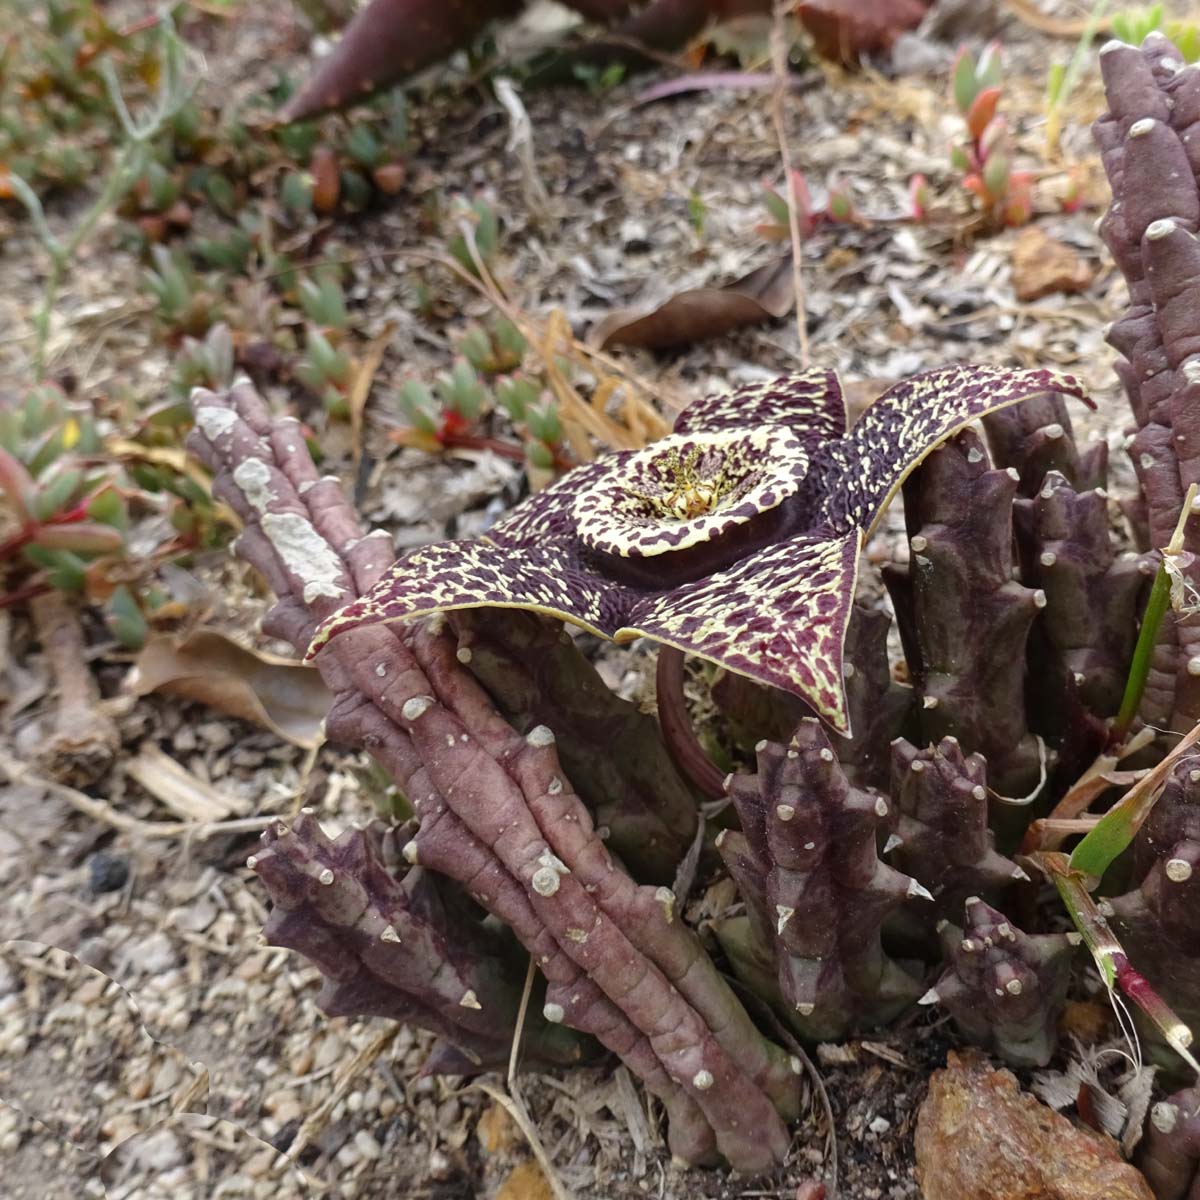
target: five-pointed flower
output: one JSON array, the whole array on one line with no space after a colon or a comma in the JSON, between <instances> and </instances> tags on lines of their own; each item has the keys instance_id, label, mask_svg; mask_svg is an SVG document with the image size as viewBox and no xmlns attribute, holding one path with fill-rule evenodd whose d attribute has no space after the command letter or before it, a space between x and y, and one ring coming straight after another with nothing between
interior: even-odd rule
<instances>
[{"instance_id":1,"label":"five-pointed flower","mask_svg":"<svg viewBox=\"0 0 1200 1200\"><path fill-rule=\"evenodd\" d=\"M548 614L620 643L647 636L803 698L838 733L849 733L841 654L856 584L859 550L902 481L930 451L980 416L1052 390L1087 400L1079 380L1053 371L954 366L925 373L890 388L849 431L842 390L835 372L811 369L692 403L678 416L673 434L642 450L616 452L577 468L512 511L481 538L430 545L399 560L370 592L340 610L320 626L308 653L311 659L332 636L359 626L469 607L514 607Z\"/></svg>"}]
</instances>

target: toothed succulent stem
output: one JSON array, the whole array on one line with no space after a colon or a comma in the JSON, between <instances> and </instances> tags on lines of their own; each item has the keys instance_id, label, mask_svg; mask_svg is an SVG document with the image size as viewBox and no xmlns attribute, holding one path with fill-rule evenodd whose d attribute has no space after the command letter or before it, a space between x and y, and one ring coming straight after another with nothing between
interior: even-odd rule
<instances>
[{"instance_id":1,"label":"toothed succulent stem","mask_svg":"<svg viewBox=\"0 0 1200 1200\"><path fill-rule=\"evenodd\" d=\"M968 897L981 896L997 901L1017 879L1027 878L1014 862L996 852L988 822L988 798L985 761L979 754L965 755L955 738L944 738L936 747L920 750L901 738L892 744L892 776L891 797L900 815L894 827L894 845L889 858L896 867L921 883L933 895L938 915L949 918L957 916Z\"/></svg>"},{"instance_id":2,"label":"toothed succulent stem","mask_svg":"<svg viewBox=\"0 0 1200 1200\"><path fill-rule=\"evenodd\" d=\"M398 626L379 624L348 631L316 659L336 699L326 727L331 738L367 748L395 777L415 808L420 827L403 857L458 880L475 901L509 925L548 979L545 1017L595 1035L661 1096L672 1120L671 1149L693 1161L710 1161L716 1151L741 1170L761 1171L783 1160L789 1141L784 1121L798 1114L799 1083L785 1054L760 1036L691 933L674 917L672 893L638 886L610 857L560 763L551 729L536 725L524 738L507 723L460 661L453 637L426 621ZM273 421L251 387L243 383L224 398L202 392L194 398L197 428L191 444L218 474L213 489L234 506L247 524L239 550L264 573L281 598L268 623L271 630L303 645L317 620L376 582L390 557L390 546L373 537L361 538L351 509L334 482L318 479L294 423Z\"/></svg>"},{"instance_id":3,"label":"toothed succulent stem","mask_svg":"<svg viewBox=\"0 0 1200 1200\"><path fill-rule=\"evenodd\" d=\"M937 1003L947 1008L964 1035L1017 1066L1044 1066L1051 1060L1057 1041L1056 1028L1066 997L1073 947L1066 934L1026 935L1001 913L977 897L966 900L964 929L946 923L940 930L948 967L921 1003Z\"/></svg>"},{"instance_id":4,"label":"toothed succulent stem","mask_svg":"<svg viewBox=\"0 0 1200 1200\"><path fill-rule=\"evenodd\" d=\"M1129 446L1146 505L1151 549L1161 549L1171 536L1189 485L1200 480L1200 260L1200 244L1195 236L1200 219L1200 73L1181 67L1181 57L1168 40L1156 34L1139 48L1113 41L1105 46L1100 59L1109 110L1092 127L1112 189L1113 202L1101 225L1102 234L1129 286L1130 308L1110 329L1107 340L1124 358L1117 366L1138 426ZM1185 731L1200 714L1200 655L1200 614L1167 613L1140 711L1146 723ZM1200 549L1200 531L1191 520L1184 548L1193 555ZM1200 584L1200 560L1191 560L1184 569L1192 586Z\"/></svg>"},{"instance_id":5,"label":"toothed succulent stem","mask_svg":"<svg viewBox=\"0 0 1200 1200\"><path fill-rule=\"evenodd\" d=\"M555 732L560 759L600 827L607 830L607 844L638 878L668 884L694 837L698 816L696 803L668 757L653 718L613 694L561 625L529 613L500 609L472 609L451 614L450 623L458 638L457 658L481 682L510 724L522 734L541 724Z\"/></svg>"},{"instance_id":6,"label":"toothed succulent stem","mask_svg":"<svg viewBox=\"0 0 1200 1200\"><path fill-rule=\"evenodd\" d=\"M1064 722L1062 697L1073 687L1086 709L1101 717L1113 716L1119 709L1133 653L1139 602L1147 580L1142 561L1132 553L1116 555L1110 534L1107 493L1101 488L1078 490L1057 469L1046 474L1034 498L1017 502L1027 559L1022 578L1045 595L1046 603L1036 624L1030 661L1045 677L1034 691L1041 701L1038 726L1048 733L1060 733Z\"/></svg>"},{"instance_id":7,"label":"toothed succulent stem","mask_svg":"<svg viewBox=\"0 0 1200 1200\"><path fill-rule=\"evenodd\" d=\"M1047 602L1044 593L1023 586L1013 578L1012 505L1019 479L1017 469L991 470L979 439L968 431L931 454L904 485L905 518L910 541L910 566L885 570L885 579L892 595L911 676L919 698L918 714L925 743L954 735L967 750L985 755L995 789L1008 796L1023 797L1037 786L1040 770L1039 747L1027 724L1024 693L1026 643L1032 622Z\"/></svg>"},{"instance_id":8,"label":"toothed succulent stem","mask_svg":"<svg viewBox=\"0 0 1200 1200\"><path fill-rule=\"evenodd\" d=\"M1132 965L1160 993L1164 1001L1190 1029L1200 1028L1200 930L1195 919L1200 901L1200 841L1187 836L1187 829L1193 822L1189 813L1181 822L1178 808L1174 815L1167 813L1164 827L1178 822L1185 835L1169 846L1155 842L1154 862L1136 889L1110 900L1114 927Z\"/></svg>"},{"instance_id":9,"label":"toothed succulent stem","mask_svg":"<svg viewBox=\"0 0 1200 1200\"><path fill-rule=\"evenodd\" d=\"M1142 1144L1136 1162L1154 1192L1155 1200L1192 1200L1200 1188L1200 1087L1191 1087L1175 1093L1151 1107Z\"/></svg>"},{"instance_id":10,"label":"toothed succulent stem","mask_svg":"<svg viewBox=\"0 0 1200 1200\"><path fill-rule=\"evenodd\" d=\"M912 715L913 692L893 680L887 646L891 618L885 610L856 603L848 626L842 666L852 737L833 735L832 744L850 779L857 784L883 786L888 780L891 743ZM712 698L730 724L739 743L748 749L761 740L785 741L797 722L808 714L802 702L778 690L765 688L737 674L721 671L711 689Z\"/></svg>"},{"instance_id":11,"label":"toothed succulent stem","mask_svg":"<svg viewBox=\"0 0 1200 1200\"><path fill-rule=\"evenodd\" d=\"M1107 443L1098 440L1081 453L1076 442L1067 406L1062 396L1055 393L1045 393L1016 406L989 414L982 420L994 465L1000 469L1015 468L1020 476L1018 495L1031 498L1038 492L1047 473L1055 470L1080 491L1105 487L1107 475Z\"/></svg>"},{"instance_id":12,"label":"toothed succulent stem","mask_svg":"<svg viewBox=\"0 0 1200 1200\"><path fill-rule=\"evenodd\" d=\"M727 849L722 837L722 853L752 854L765 881L766 911L772 927L780 991L787 1019L803 1036L828 1040L886 1020L914 1001L921 986L882 950L880 929L884 918L910 897L928 894L914 881L880 862L876 851L877 833L892 817L886 798L851 786L817 720L802 720L790 744L759 743L757 776L732 778L729 789L743 826L744 840ZM748 908L762 902L747 895Z\"/></svg>"},{"instance_id":13,"label":"toothed succulent stem","mask_svg":"<svg viewBox=\"0 0 1200 1200\"><path fill-rule=\"evenodd\" d=\"M327 978L317 1005L330 1016L380 1016L410 1022L443 1036L476 1071L506 1064L515 1030L524 972L521 953L515 942L481 925L476 914L428 871L412 866L398 879L381 863L383 826L348 830L331 842L312 815L302 811L289 829L281 823L264 832L264 846L248 860L275 905L264 931L268 943L294 949L312 960ZM530 1060L548 1065L577 1063L586 1055L585 1043L571 1031L546 1023L538 1013L530 1013L523 1028L522 1045Z\"/></svg>"}]
</instances>

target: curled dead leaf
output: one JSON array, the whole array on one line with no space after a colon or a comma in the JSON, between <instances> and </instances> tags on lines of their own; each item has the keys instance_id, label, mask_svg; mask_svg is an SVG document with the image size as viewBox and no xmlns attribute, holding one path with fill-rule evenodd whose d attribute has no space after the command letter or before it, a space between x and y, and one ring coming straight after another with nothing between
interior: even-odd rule
<instances>
[{"instance_id":1,"label":"curled dead leaf","mask_svg":"<svg viewBox=\"0 0 1200 1200\"><path fill-rule=\"evenodd\" d=\"M589 341L603 349L619 345L651 349L660 349L683 345L784 316L793 308L795 297L790 254L786 254L723 287L705 287L681 291L653 309L627 308L610 313L593 327Z\"/></svg>"},{"instance_id":2,"label":"curled dead leaf","mask_svg":"<svg viewBox=\"0 0 1200 1200\"><path fill-rule=\"evenodd\" d=\"M168 636L157 637L145 644L126 682L126 689L138 696L160 691L202 703L218 711L269 729L282 739L309 750L321 743L321 725L333 699L317 671L293 660L243 647L219 633L201 630L180 641Z\"/></svg>"}]
</instances>

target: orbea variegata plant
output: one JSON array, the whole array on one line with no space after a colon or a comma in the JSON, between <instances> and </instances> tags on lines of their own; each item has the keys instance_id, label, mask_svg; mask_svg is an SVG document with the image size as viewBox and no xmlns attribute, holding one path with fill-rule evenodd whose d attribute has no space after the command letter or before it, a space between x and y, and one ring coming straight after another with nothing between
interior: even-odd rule
<instances>
[{"instance_id":1,"label":"orbea variegata plant","mask_svg":"<svg viewBox=\"0 0 1200 1200\"><path fill-rule=\"evenodd\" d=\"M608 787L576 789L563 764L585 774L594 760L585 711L652 743L631 714L594 702L564 719L541 672L597 687L562 639L527 673L490 670L539 633L468 620L498 614L458 614L457 640L443 625L391 619L437 608L519 607L564 616L609 634L650 620L628 615L711 595L745 611L740 623L719 619L700 626L702 652L759 678L783 679L833 723L844 724L842 644L861 540L903 478L935 442L973 418L1052 387L1080 396L1076 381L1052 373L950 368L895 389L848 435L837 379L822 371L694 405L683 414L674 436L648 451L615 455L578 470L513 513L488 540L433 548L445 569L428 578L434 600L375 616L377 597L420 584L422 553L389 569L386 543L361 533L335 481L318 477L292 421L273 422L248 384L223 397L197 393L195 448L218 473L214 489L247 523L238 549L264 572L280 599L265 627L303 647L319 624L339 630L315 658L336 697L326 725L330 739L368 749L395 777L418 818L402 858L450 878L513 932L545 978L543 1018L593 1036L626 1063L668 1110L672 1149L690 1162L723 1159L750 1171L781 1161L798 1101L795 1062L760 1034L679 913L671 889L638 885L612 855L583 797L601 811L610 790L622 797L613 814L664 839L685 832L671 765L653 745L634 771L620 758ZM406 885L389 883L366 839L353 836L331 848L306 824L294 834L275 829L253 864L284 911L273 927L320 965L333 982L326 995L337 1012L404 1012L447 1038L461 1056L491 1059L512 1028L511 984L470 984L505 977L502 944L456 952L416 924L405 941ZM879 921L899 903L929 903L927 891L877 860L873 832L894 819L885 797L849 789L815 720L804 762L830 776L812 811L827 828L821 880L808 885L787 858L811 853L798 819L791 846L783 792L770 801L780 833L763 895L777 913L759 950L800 1027L835 1031L880 1019L915 999L920 984L882 951ZM829 946L812 940L808 917L783 922L783 908L818 919L830 886L850 903ZM681 581L671 590L646 585L647 570L671 567ZM447 985L464 1011L447 1018L432 1000ZM552 1058L545 1034L534 1031L531 1051ZM822 641L789 621L821 621ZM813 566L818 545L834 556L833 567ZM567 581L593 606L586 621ZM747 588L745 600L730 595L731 578ZM635 838L620 853L637 862Z\"/></svg>"},{"instance_id":2,"label":"orbea variegata plant","mask_svg":"<svg viewBox=\"0 0 1200 1200\"><path fill-rule=\"evenodd\" d=\"M1077 379L1048 370L1013 371L986 367L951 367L921 375L892 387L849 432L841 387L834 372L811 370L694 403L678 417L674 434L642 451L618 452L578 468L504 518L481 539L443 543L420 550L397 563L371 591L322 623L310 651L311 658L334 636L355 628L455 609L490 606L524 608L559 618L621 643L647 636L803 698L837 733L850 733L844 686L842 649L854 595L859 551L897 487L930 450L974 419L1047 391L1085 397Z\"/></svg>"}]
</instances>

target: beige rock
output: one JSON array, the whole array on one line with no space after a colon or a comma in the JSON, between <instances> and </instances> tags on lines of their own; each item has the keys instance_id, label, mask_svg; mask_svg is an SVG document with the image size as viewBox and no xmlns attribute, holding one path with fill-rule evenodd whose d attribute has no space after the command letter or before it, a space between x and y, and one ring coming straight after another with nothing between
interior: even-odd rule
<instances>
[{"instance_id":1,"label":"beige rock","mask_svg":"<svg viewBox=\"0 0 1200 1200\"><path fill-rule=\"evenodd\" d=\"M1023 230L1016 240L1012 255L1012 273L1014 289L1019 301L1029 302L1057 292L1076 293L1086 290L1094 276L1093 269L1075 249L1051 237L1035 225Z\"/></svg>"},{"instance_id":2,"label":"beige rock","mask_svg":"<svg viewBox=\"0 0 1200 1200\"><path fill-rule=\"evenodd\" d=\"M1011 1072L993 1069L979 1052L949 1053L947 1067L933 1075L928 1096L919 1112L915 1146L917 1177L925 1200L1154 1200L1142 1173L1123 1161L1112 1140L1081 1129L1021 1089Z\"/></svg>"}]
</instances>

